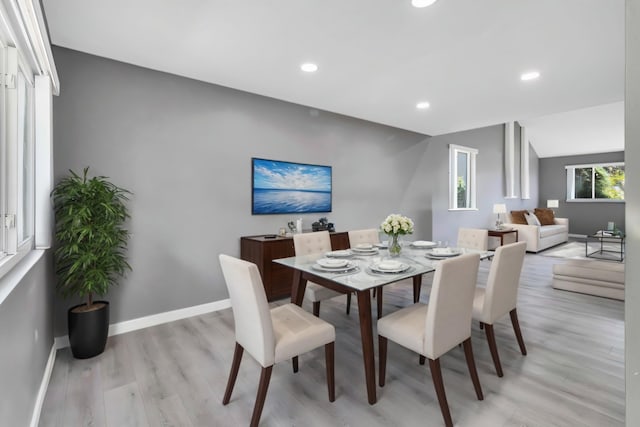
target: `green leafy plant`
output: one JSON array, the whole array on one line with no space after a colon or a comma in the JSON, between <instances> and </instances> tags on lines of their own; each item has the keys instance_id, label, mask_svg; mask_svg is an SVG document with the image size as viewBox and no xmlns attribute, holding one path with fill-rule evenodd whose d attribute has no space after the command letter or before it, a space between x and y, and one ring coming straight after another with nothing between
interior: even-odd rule
<instances>
[{"instance_id":1,"label":"green leafy plant","mask_svg":"<svg viewBox=\"0 0 640 427\"><path fill-rule=\"evenodd\" d=\"M102 176L87 178L89 167L85 167L82 176L70 170L71 175L62 179L55 187L51 194L54 202L55 216L55 235L57 243L55 252L56 272L58 279L57 287L64 296L75 295L86 299L86 309L93 307L93 295L106 295L110 286L117 284L118 278L123 276L131 268L126 259L126 250L130 232L124 228L124 223L129 216L125 203L128 199L129 191L118 187Z\"/></svg>"}]
</instances>

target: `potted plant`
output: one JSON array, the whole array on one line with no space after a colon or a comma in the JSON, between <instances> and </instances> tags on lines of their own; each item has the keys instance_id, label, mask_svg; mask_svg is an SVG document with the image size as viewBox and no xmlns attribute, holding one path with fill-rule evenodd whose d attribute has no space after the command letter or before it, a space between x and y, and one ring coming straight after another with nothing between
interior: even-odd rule
<instances>
[{"instance_id":1,"label":"potted plant","mask_svg":"<svg viewBox=\"0 0 640 427\"><path fill-rule=\"evenodd\" d=\"M55 226L56 248L54 253L58 288L64 297L75 296L82 298L85 302L70 308L68 312L68 335L73 356L81 359L93 357L103 352L106 344L109 322L109 302L94 300L94 296L104 296L111 286L131 268L126 259L126 251L129 231L124 228L124 223L129 216L125 203L131 193L109 182L107 177L100 176L87 178L89 167L85 167L81 176L70 170L70 175L62 179L52 191L55 213Z\"/></svg>"}]
</instances>

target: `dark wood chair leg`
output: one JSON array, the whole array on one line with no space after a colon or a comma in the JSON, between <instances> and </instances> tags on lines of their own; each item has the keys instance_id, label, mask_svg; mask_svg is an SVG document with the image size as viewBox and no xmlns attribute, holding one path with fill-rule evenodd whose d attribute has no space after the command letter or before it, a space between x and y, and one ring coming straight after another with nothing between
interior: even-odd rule
<instances>
[{"instance_id":1,"label":"dark wood chair leg","mask_svg":"<svg viewBox=\"0 0 640 427\"><path fill-rule=\"evenodd\" d=\"M484 324L483 322L479 322L479 326L482 331L484 328Z\"/></svg>"},{"instance_id":2,"label":"dark wood chair leg","mask_svg":"<svg viewBox=\"0 0 640 427\"><path fill-rule=\"evenodd\" d=\"M258 427L266 396L269 384L273 366L272 364L271 366L262 368L258 390L256 400L252 417L250 425L252 427Z\"/></svg>"},{"instance_id":3,"label":"dark wood chair leg","mask_svg":"<svg viewBox=\"0 0 640 427\"><path fill-rule=\"evenodd\" d=\"M483 400L483 394L479 380L474 358L473 353L472 347L471 338L469 338L463 342L465 356L469 371L476 393L478 400Z\"/></svg>"},{"instance_id":4,"label":"dark wood chair leg","mask_svg":"<svg viewBox=\"0 0 640 427\"><path fill-rule=\"evenodd\" d=\"M527 355L527 351L525 346L521 332L517 315L517 310L514 308L510 313L511 320L513 327L522 355Z\"/></svg>"},{"instance_id":5,"label":"dark wood chair leg","mask_svg":"<svg viewBox=\"0 0 640 427\"><path fill-rule=\"evenodd\" d=\"M446 427L452 427L453 424L445 392L441 369L439 359L433 360L429 358L429 364L434 386L437 395L441 410L445 423Z\"/></svg>"},{"instance_id":6,"label":"dark wood chair leg","mask_svg":"<svg viewBox=\"0 0 640 427\"><path fill-rule=\"evenodd\" d=\"M325 345L325 358L327 381L329 401L334 403L335 399L335 381L334 358L334 341Z\"/></svg>"},{"instance_id":7,"label":"dark wood chair leg","mask_svg":"<svg viewBox=\"0 0 640 427\"><path fill-rule=\"evenodd\" d=\"M227 405L229 403L230 399L235 383L239 369L242 357L244 350L244 348L236 342L232 364L224 397L223 398L223 405Z\"/></svg>"},{"instance_id":8,"label":"dark wood chair leg","mask_svg":"<svg viewBox=\"0 0 640 427\"><path fill-rule=\"evenodd\" d=\"M376 301L377 307L377 319L380 319L382 316L383 296L383 290L381 286L380 288L377 297Z\"/></svg>"},{"instance_id":9,"label":"dark wood chair leg","mask_svg":"<svg viewBox=\"0 0 640 427\"><path fill-rule=\"evenodd\" d=\"M313 302L313 315L317 317L319 317L320 307L320 303L319 301L317 302Z\"/></svg>"},{"instance_id":10,"label":"dark wood chair leg","mask_svg":"<svg viewBox=\"0 0 640 427\"><path fill-rule=\"evenodd\" d=\"M413 301L414 303L418 303L420 299L420 295L422 282L422 275L418 275L413 277Z\"/></svg>"},{"instance_id":11,"label":"dark wood chair leg","mask_svg":"<svg viewBox=\"0 0 640 427\"><path fill-rule=\"evenodd\" d=\"M350 313L351 302L351 298L352 296L350 291L348 294L347 292L347 299L346 314L349 315Z\"/></svg>"},{"instance_id":12,"label":"dark wood chair leg","mask_svg":"<svg viewBox=\"0 0 640 427\"><path fill-rule=\"evenodd\" d=\"M372 295L373 298L376 298L376 294L377 288L373 288Z\"/></svg>"},{"instance_id":13,"label":"dark wood chair leg","mask_svg":"<svg viewBox=\"0 0 640 427\"><path fill-rule=\"evenodd\" d=\"M490 350L491 355L495 366L498 377L502 377L503 373L498 353L493 326L492 324L485 324L485 330Z\"/></svg>"},{"instance_id":14,"label":"dark wood chair leg","mask_svg":"<svg viewBox=\"0 0 640 427\"><path fill-rule=\"evenodd\" d=\"M420 365L424 365L426 360L426 357L422 355L419 355L419 363Z\"/></svg>"},{"instance_id":15,"label":"dark wood chair leg","mask_svg":"<svg viewBox=\"0 0 640 427\"><path fill-rule=\"evenodd\" d=\"M378 337L379 345L379 383L380 387L384 387L385 383L386 369L387 349L387 345L388 341L387 338L379 335Z\"/></svg>"},{"instance_id":16,"label":"dark wood chair leg","mask_svg":"<svg viewBox=\"0 0 640 427\"><path fill-rule=\"evenodd\" d=\"M298 360L298 356L294 356L292 359L292 365L294 374L295 373L297 373L299 369Z\"/></svg>"}]
</instances>

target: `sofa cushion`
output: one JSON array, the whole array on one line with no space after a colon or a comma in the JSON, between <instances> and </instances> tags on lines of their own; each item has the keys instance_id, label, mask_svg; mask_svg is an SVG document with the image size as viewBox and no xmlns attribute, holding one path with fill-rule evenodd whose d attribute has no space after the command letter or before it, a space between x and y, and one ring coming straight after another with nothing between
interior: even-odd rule
<instances>
[{"instance_id":1,"label":"sofa cushion","mask_svg":"<svg viewBox=\"0 0 640 427\"><path fill-rule=\"evenodd\" d=\"M544 208L535 208L533 213L537 216L540 221L541 225L554 225L555 223L554 217L554 213L552 209Z\"/></svg>"},{"instance_id":2,"label":"sofa cushion","mask_svg":"<svg viewBox=\"0 0 640 427\"><path fill-rule=\"evenodd\" d=\"M540 237L543 238L554 235L567 232L567 227L563 225L544 225L546 226L541 226L539 232Z\"/></svg>"},{"instance_id":3,"label":"sofa cushion","mask_svg":"<svg viewBox=\"0 0 640 427\"><path fill-rule=\"evenodd\" d=\"M542 226L539 220L535 214L531 213L525 213L525 215L524 215L528 225Z\"/></svg>"},{"instance_id":4,"label":"sofa cushion","mask_svg":"<svg viewBox=\"0 0 640 427\"><path fill-rule=\"evenodd\" d=\"M527 222L524 214L529 212L526 210L519 210L513 211L512 209L511 214L511 222L515 224L522 224L527 225Z\"/></svg>"}]
</instances>

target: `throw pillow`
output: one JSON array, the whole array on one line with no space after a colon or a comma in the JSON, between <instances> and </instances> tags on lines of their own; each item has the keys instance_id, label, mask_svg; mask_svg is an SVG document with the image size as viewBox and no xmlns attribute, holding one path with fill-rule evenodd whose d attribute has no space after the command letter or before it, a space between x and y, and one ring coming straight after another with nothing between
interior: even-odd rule
<instances>
[{"instance_id":1,"label":"throw pillow","mask_svg":"<svg viewBox=\"0 0 640 427\"><path fill-rule=\"evenodd\" d=\"M535 215L537 216L540 221L541 225L554 225L555 223L553 210L546 208L535 208L534 211Z\"/></svg>"},{"instance_id":2,"label":"throw pillow","mask_svg":"<svg viewBox=\"0 0 640 427\"><path fill-rule=\"evenodd\" d=\"M511 211L511 220L513 224L522 224L526 225L527 223L525 216L525 214L529 212L526 210L520 210L518 211Z\"/></svg>"},{"instance_id":3,"label":"throw pillow","mask_svg":"<svg viewBox=\"0 0 640 427\"><path fill-rule=\"evenodd\" d=\"M525 216L525 218L529 226L530 225L541 226L541 223L535 214L531 213L526 213Z\"/></svg>"}]
</instances>

